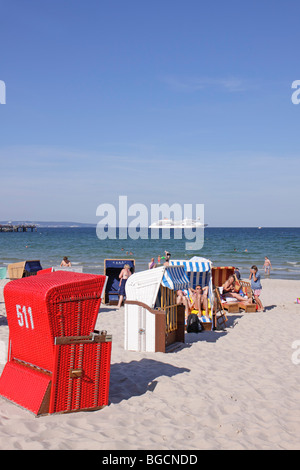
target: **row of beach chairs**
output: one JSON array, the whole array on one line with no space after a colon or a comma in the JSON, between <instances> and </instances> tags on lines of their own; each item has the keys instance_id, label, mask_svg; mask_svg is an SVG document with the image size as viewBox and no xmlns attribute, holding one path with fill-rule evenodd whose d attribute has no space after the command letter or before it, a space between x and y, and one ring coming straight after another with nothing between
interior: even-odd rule
<instances>
[{"instance_id":1,"label":"row of beach chairs","mask_svg":"<svg viewBox=\"0 0 300 470\"><path fill-rule=\"evenodd\" d=\"M250 299L252 299L252 303L246 304L243 302L224 302L222 295L219 289L224 283L230 275L234 275L234 267L212 267L212 282L215 298L217 302L216 308L220 311L226 310L229 313L237 313L241 311L247 312L256 312L256 307L250 283L246 281L239 281L244 294ZM135 272L135 259L108 259L104 261L104 273L108 278L105 294L104 303L115 306L118 302L119 274L125 263L129 264L132 273ZM6 268L0 268L0 275L1 279L7 278L11 280L25 277L37 274L42 270L45 272L42 267L39 260L29 260L11 264ZM48 269L53 271L53 268Z\"/></svg>"},{"instance_id":2,"label":"row of beach chairs","mask_svg":"<svg viewBox=\"0 0 300 470\"><path fill-rule=\"evenodd\" d=\"M110 292L113 282L109 284L109 270L103 275L86 274L73 272L68 273L50 268L43 269L38 261L26 261L8 266L8 275L16 280L5 285L5 300L9 332L8 360L0 377L0 395L37 415L100 409L108 404L112 337L105 331L98 332L95 328L101 302L110 302L109 296L105 296L107 284ZM133 282L133 276L129 278L128 298L125 303L125 331L124 348L130 350L166 352L175 344L184 342L184 306L176 304L176 290L189 286L190 279L182 265L168 267L162 266L155 269L138 273L138 283ZM214 302L210 301L213 320L220 324L226 325L230 305L221 301L218 284L231 273L227 269L209 267L204 277L201 275L206 271L197 271L197 283L202 276L209 285L214 287ZM114 280L118 279L118 273L129 260L120 260L108 269L115 267ZM250 297L249 283L242 283L243 288ZM201 261L192 261L200 266Z\"/></svg>"},{"instance_id":3,"label":"row of beach chairs","mask_svg":"<svg viewBox=\"0 0 300 470\"><path fill-rule=\"evenodd\" d=\"M217 325L217 317L221 317L219 323L224 323L225 313L239 313L243 311L247 313L256 312L256 306L250 283L249 282L240 280L239 282L244 294L253 301L247 304L243 302L225 302L220 291L220 288L230 275L234 275L235 268L230 265L225 267L212 267L211 272L212 283L215 301L214 309L215 311L215 328ZM135 272L135 259L106 259L104 262L104 275L108 277L103 303L111 305L117 305L119 296L118 292L119 288L119 274L125 263L129 264L131 272ZM6 268L0 268L0 273L1 279L18 279L37 274L41 271L45 272L42 267L39 260L30 260L11 264ZM52 267L47 270L53 270Z\"/></svg>"}]
</instances>

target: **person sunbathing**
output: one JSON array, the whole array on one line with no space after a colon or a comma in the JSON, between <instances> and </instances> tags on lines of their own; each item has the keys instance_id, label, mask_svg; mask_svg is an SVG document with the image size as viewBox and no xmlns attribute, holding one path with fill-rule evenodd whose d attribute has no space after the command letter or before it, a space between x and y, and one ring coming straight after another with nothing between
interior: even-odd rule
<instances>
[{"instance_id":1,"label":"person sunbathing","mask_svg":"<svg viewBox=\"0 0 300 470\"><path fill-rule=\"evenodd\" d=\"M225 298L228 297L237 299L239 301L246 302L250 301L247 299L238 293L237 290L239 288L239 284L237 284L233 275L230 275L229 277L222 286L223 290L222 294Z\"/></svg>"},{"instance_id":2,"label":"person sunbathing","mask_svg":"<svg viewBox=\"0 0 300 470\"><path fill-rule=\"evenodd\" d=\"M209 320L208 303L208 286L203 287L203 289L200 285L196 285L195 290L192 290L192 298L193 306L192 304L193 309L197 310L200 314L201 317L201 314L202 310L205 310L205 315Z\"/></svg>"},{"instance_id":3,"label":"person sunbathing","mask_svg":"<svg viewBox=\"0 0 300 470\"><path fill-rule=\"evenodd\" d=\"M177 294L176 301L178 305L184 305L185 307L185 318L187 319L188 316L191 310L192 305L190 301L188 293L187 293L182 290L177 290Z\"/></svg>"}]
</instances>

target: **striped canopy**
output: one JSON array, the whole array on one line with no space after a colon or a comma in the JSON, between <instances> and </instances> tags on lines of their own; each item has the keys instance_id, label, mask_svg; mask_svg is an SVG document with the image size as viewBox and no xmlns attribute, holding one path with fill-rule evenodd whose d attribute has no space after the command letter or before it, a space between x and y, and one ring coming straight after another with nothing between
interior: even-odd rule
<instances>
[{"instance_id":1,"label":"striped canopy","mask_svg":"<svg viewBox=\"0 0 300 470\"><path fill-rule=\"evenodd\" d=\"M191 288L195 288L197 284L198 285L205 286L210 286L211 282L211 275L212 265L210 260L204 258L198 257L194 257L189 260L169 260L170 265L175 266L183 266L189 279Z\"/></svg>"},{"instance_id":2,"label":"striped canopy","mask_svg":"<svg viewBox=\"0 0 300 470\"><path fill-rule=\"evenodd\" d=\"M184 266L161 266L156 268L134 273L128 279L125 286L126 297L127 301L138 301L144 303L153 309L156 304L157 298L159 302L159 295L160 287L164 286L172 290L184 289L188 289L189 285L189 280L183 267Z\"/></svg>"},{"instance_id":3,"label":"striped canopy","mask_svg":"<svg viewBox=\"0 0 300 470\"><path fill-rule=\"evenodd\" d=\"M180 266L181 265L177 266L168 266L165 270L161 281L161 285L170 289L176 290L181 289L188 289L189 285L189 280L186 274L185 269L182 265Z\"/></svg>"},{"instance_id":4,"label":"striped canopy","mask_svg":"<svg viewBox=\"0 0 300 470\"><path fill-rule=\"evenodd\" d=\"M211 310L212 312L212 307L214 304L214 298L212 280L212 264L210 260L203 258L195 256L189 260L170 260L169 262L171 266L183 266L184 269L189 280L189 286L194 289L198 285L204 287L208 286L208 298L210 302ZM212 329L213 327L213 321L212 323Z\"/></svg>"},{"instance_id":5,"label":"striped canopy","mask_svg":"<svg viewBox=\"0 0 300 470\"><path fill-rule=\"evenodd\" d=\"M171 260L169 261L170 265L175 266L184 266L186 272L210 272L211 270L211 261L207 259L198 257L194 257L190 260Z\"/></svg>"}]
</instances>

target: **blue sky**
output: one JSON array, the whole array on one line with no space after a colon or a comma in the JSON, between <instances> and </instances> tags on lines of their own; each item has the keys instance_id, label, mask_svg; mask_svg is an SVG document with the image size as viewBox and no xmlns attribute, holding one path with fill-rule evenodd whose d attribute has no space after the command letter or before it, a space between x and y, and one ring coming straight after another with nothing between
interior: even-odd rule
<instances>
[{"instance_id":1,"label":"blue sky","mask_svg":"<svg viewBox=\"0 0 300 470\"><path fill-rule=\"evenodd\" d=\"M300 105L292 104L292 81L300 79L298 48L300 37L299 19L300 7L297 1L242 1L156 0L147 1L127 0L1 0L0 5L0 32L1 48L0 79L6 84L6 104L0 106L1 220L37 220L97 222L96 209L103 202L117 205L119 195L127 195L129 203L205 204L205 222L212 226L299 226L300 171L299 156Z\"/></svg>"}]
</instances>

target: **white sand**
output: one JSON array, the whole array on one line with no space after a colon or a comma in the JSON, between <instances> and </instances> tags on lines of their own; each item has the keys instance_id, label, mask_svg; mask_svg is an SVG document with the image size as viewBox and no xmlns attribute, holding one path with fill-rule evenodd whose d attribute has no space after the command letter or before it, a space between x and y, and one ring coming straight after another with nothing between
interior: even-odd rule
<instances>
[{"instance_id":1,"label":"white sand","mask_svg":"<svg viewBox=\"0 0 300 470\"><path fill-rule=\"evenodd\" d=\"M0 398L0 449L129 449L163 450L232 449L298 449L300 432L300 389L299 385L300 369L300 305L294 305L295 298L300 295L300 281L263 280L262 300L267 309L264 313L229 314L228 330L186 335L186 344L174 353L141 353L124 351L123 344L124 309L117 310L102 307L97 323L98 329L106 329L113 337L109 406L99 411L45 416L37 418L30 412ZM0 316L0 341L8 342L8 329L5 316ZM297 339L299 354L291 347ZM2 302L0 313L4 314L5 308Z\"/></svg>"}]
</instances>

